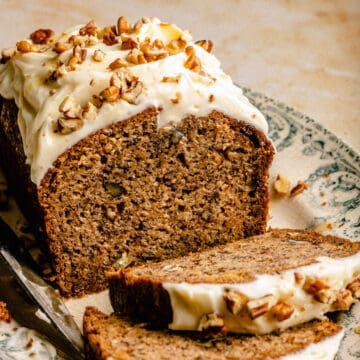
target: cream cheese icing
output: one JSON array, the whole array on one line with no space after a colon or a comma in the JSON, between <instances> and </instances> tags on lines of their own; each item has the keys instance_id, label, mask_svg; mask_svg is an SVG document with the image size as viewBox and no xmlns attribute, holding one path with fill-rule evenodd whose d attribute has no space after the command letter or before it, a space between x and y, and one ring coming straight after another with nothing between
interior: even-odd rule
<instances>
[{"instance_id":1,"label":"cream cheese icing","mask_svg":"<svg viewBox=\"0 0 360 360\"><path fill-rule=\"evenodd\" d=\"M330 290L335 292L342 290L360 274L360 253L348 257L334 259L326 257L318 257L316 263L294 269L290 269L277 274L266 274L258 275L254 281L236 284L174 283L164 281L163 286L169 295L173 314L172 322L168 325L171 330L201 330L201 322L207 314L215 314L223 320L226 328L229 332L261 334L269 333L277 329L282 330L316 318L321 319L326 312L333 310L331 302L325 301L321 302L314 299L313 295L304 290L304 279L319 279L328 285ZM279 302L283 302L293 307L293 313L287 319L277 320L270 310L260 316L252 318L246 310L235 314L229 310L226 301L226 295L229 290L233 290L244 295L256 306L266 302L269 310ZM301 283L296 279L302 278Z\"/></svg>"},{"instance_id":2,"label":"cream cheese icing","mask_svg":"<svg viewBox=\"0 0 360 360\"><path fill-rule=\"evenodd\" d=\"M59 359L55 347L52 345L39 334L35 331L21 326L14 320L9 321L11 322L0 321L0 358L6 360L21 360L25 359L42 360L55 360Z\"/></svg>"},{"instance_id":3,"label":"cream cheese icing","mask_svg":"<svg viewBox=\"0 0 360 360\"><path fill-rule=\"evenodd\" d=\"M155 18L151 18L140 24L130 37L139 43L146 41L154 42L157 38L165 45L180 39L184 45L181 49L155 61L137 64L124 68L112 70L111 65L117 58L125 62L131 50L122 50L123 36L117 36L117 43L108 45L96 36L78 36L83 25L74 28L62 34L53 41L63 43L68 49L58 54L54 51L54 47L42 45L41 52L16 53L4 64L0 64L0 95L8 99L14 99L19 109L18 122L22 137L27 161L31 168L31 180L38 186L55 159L67 149L88 135L115 122L124 120L150 107L158 108L158 127L170 126L188 115L205 116L213 110L218 110L231 117L245 121L259 128L266 134L268 129L266 119L247 99L240 88L234 85L230 77L221 70L219 61L202 47L193 42L190 34L171 24L166 24ZM142 89L134 104L121 99L115 102L103 102L95 118L84 120L80 128L65 135L54 131L54 124L61 116L60 108L65 98L71 95L72 99L82 107L109 86L109 82L114 73L126 71L141 81ZM82 44L81 63L74 65L73 71L67 71L65 65L69 63L74 53L74 48L69 42L72 35ZM186 51L187 47L192 47L195 55L201 64L201 71L194 71L189 67L184 66L189 57ZM60 74L54 82L51 77L55 70Z\"/></svg>"}]
</instances>

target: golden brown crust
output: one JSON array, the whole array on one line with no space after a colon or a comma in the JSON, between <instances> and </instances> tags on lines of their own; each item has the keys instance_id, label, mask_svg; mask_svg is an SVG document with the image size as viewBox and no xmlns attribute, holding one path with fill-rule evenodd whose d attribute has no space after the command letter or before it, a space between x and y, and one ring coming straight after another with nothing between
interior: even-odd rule
<instances>
[{"instance_id":1,"label":"golden brown crust","mask_svg":"<svg viewBox=\"0 0 360 360\"><path fill-rule=\"evenodd\" d=\"M35 198L29 198L26 190L19 195L17 200L32 204L40 215L35 220L31 209L24 212L45 231L45 239L59 287L65 295L80 295L106 288L105 270L125 254L133 264L170 258L265 231L269 197L268 184L268 169L273 157L273 146L263 133L251 126L214 111L206 117L197 118L190 116L182 120L175 128L157 129L157 110L149 109L125 121L116 123L89 136L68 150L57 159L42 181ZM25 169L23 179L29 179L29 169L25 165L19 138L5 138L13 147L3 157L10 157L17 166L9 171L8 178L15 181L16 188L29 189L29 183L21 183L16 174ZM3 111L13 110L1 119L3 132L16 132L15 118L16 114L13 102L4 101Z\"/></svg>"},{"instance_id":2,"label":"golden brown crust","mask_svg":"<svg viewBox=\"0 0 360 360\"><path fill-rule=\"evenodd\" d=\"M313 343L317 343L329 336L333 336L341 331L341 327L327 320L310 322L300 327L289 329L281 333L261 336L230 335L215 339L205 338L199 334L188 332L181 333L166 331L153 330L143 323L137 323L125 318L120 318L114 314L109 316L102 313L94 307L87 307L84 316L84 333L88 359L105 359L110 355L114 360L133 359L143 360L176 358L180 360L185 359L207 359L211 360L224 359L261 360L271 358L275 359L290 353L298 351Z\"/></svg>"}]
</instances>

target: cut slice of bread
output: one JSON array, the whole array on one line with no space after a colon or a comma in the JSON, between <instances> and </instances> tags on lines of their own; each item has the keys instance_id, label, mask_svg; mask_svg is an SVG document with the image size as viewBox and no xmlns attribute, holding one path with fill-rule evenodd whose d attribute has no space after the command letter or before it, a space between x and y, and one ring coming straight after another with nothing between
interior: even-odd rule
<instances>
[{"instance_id":1,"label":"cut slice of bread","mask_svg":"<svg viewBox=\"0 0 360 360\"><path fill-rule=\"evenodd\" d=\"M265 234L241 240L205 251L172 260L125 269L121 268L107 273L110 283L110 296L114 311L163 327L168 327L175 330L194 330L216 332L229 332L262 334L284 329L320 317L326 312L338 310L347 310L356 299L360 297L360 244L333 236L327 236L303 230L277 229Z\"/></svg>"},{"instance_id":2,"label":"cut slice of bread","mask_svg":"<svg viewBox=\"0 0 360 360\"><path fill-rule=\"evenodd\" d=\"M108 316L93 307L87 307L84 316L84 329L86 356L90 360L126 360L134 359L139 360L152 360L175 359L179 360L204 359L210 360L233 359L250 360L273 359L311 359L310 354L314 356L322 354L321 359L327 360L334 359L336 353L343 334L342 327L327 320L310 322L300 327L289 329L281 333L261 336L229 335L218 338L208 338L197 332L172 332L168 330L153 330L143 323L137 323L113 314Z\"/></svg>"}]
</instances>

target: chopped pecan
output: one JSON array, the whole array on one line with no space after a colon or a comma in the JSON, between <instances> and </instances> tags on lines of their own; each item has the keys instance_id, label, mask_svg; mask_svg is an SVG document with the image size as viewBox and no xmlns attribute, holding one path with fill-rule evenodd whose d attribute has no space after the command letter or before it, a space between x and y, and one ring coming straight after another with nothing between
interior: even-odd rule
<instances>
[{"instance_id":1,"label":"chopped pecan","mask_svg":"<svg viewBox=\"0 0 360 360\"><path fill-rule=\"evenodd\" d=\"M346 289L350 290L354 298L360 299L360 276L354 280L354 281L347 285Z\"/></svg>"},{"instance_id":2,"label":"chopped pecan","mask_svg":"<svg viewBox=\"0 0 360 360\"><path fill-rule=\"evenodd\" d=\"M273 187L275 191L278 195L283 196L287 195L290 189L291 184L289 180L284 176L280 174L278 174L275 182L274 183Z\"/></svg>"},{"instance_id":3,"label":"chopped pecan","mask_svg":"<svg viewBox=\"0 0 360 360\"><path fill-rule=\"evenodd\" d=\"M274 296L272 295L267 295L260 298L251 300L246 304L247 309L252 320L267 313L270 309L274 302Z\"/></svg>"},{"instance_id":4,"label":"chopped pecan","mask_svg":"<svg viewBox=\"0 0 360 360\"><path fill-rule=\"evenodd\" d=\"M314 298L319 302L326 304L332 304L336 301L337 297L337 292L331 289L321 289L314 294Z\"/></svg>"},{"instance_id":5,"label":"chopped pecan","mask_svg":"<svg viewBox=\"0 0 360 360\"><path fill-rule=\"evenodd\" d=\"M80 116L82 110L80 105L77 102L72 96L68 95L63 100L60 104L59 107L59 111L67 118L76 118Z\"/></svg>"},{"instance_id":6,"label":"chopped pecan","mask_svg":"<svg viewBox=\"0 0 360 360\"><path fill-rule=\"evenodd\" d=\"M95 36L97 33L98 28L94 20L91 20L91 21L84 26L85 27L80 28L79 33L81 35L88 35Z\"/></svg>"},{"instance_id":7,"label":"chopped pecan","mask_svg":"<svg viewBox=\"0 0 360 360\"><path fill-rule=\"evenodd\" d=\"M178 53L184 49L187 43L185 40L181 39L175 39L171 41L166 46L170 53L173 54L173 55Z\"/></svg>"},{"instance_id":8,"label":"chopped pecan","mask_svg":"<svg viewBox=\"0 0 360 360\"><path fill-rule=\"evenodd\" d=\"M296 272L294 272L295 283L298 284L300 284L302 282L303 278L303 277L300 273Z\"/></svg>"},{"instance_id":9,"label":"chopped pecan","mask_svg":"<svg viewBox=\"0 0 360 360\"><path fill-rule=\"evenodd\" d=\"M59 54L69 49L68 48L65 44L64 44L60 42L56 42L54 46L54 51Z\"/></svg>"},{"instance_id":10,"label":"chopped pecan","mask_svg":"<svg viewBox=\"0 0 360 360\"><path fill-rule=\"evenodd\" d=\"M340 310L348 310L354 301L354 299L350 290L346 289L342 290L340 290L337 294L337 298L334 304L335 309Z\"/></svg>"},{"instance_id":11,"label":"chopped pecan","mask_svg":"<svg viewBox=\"0 0 360 360\"><path fill-rule=\"evenodd\" d=\"M111 70L115 70L124 67L128 67L129 65L130 64L120 58L118 58L111 62L108 67Z\"/></svg>"},{"instance_id":12,"label":"chopped pecan","mask_svg":"<svg viewBox=\"0 0 360 360\"><path fill-rule=\"evenodd\" d=\"M118 35L120 35L124 33L128 33L130 30L130 26L126 17L122 16L121 15L118 19L117 24L117 31Z\"/></svg>"},{"instance_id":13,"label":"chopped pecan","mask_svg":"<svg viewBox=\"0 0 360 360\"><path fill-rule=\"evenodd\" d=\"M103 90L100 94L100 98L101 98L106 101L111 103L117 101L120 97L120 92L118 87L114 86L109 86L109 87Z\"/></svg>"},{"instance_id":14,"label":"chopped pecan","mask_svg":"<svg viewBox=\"0 0 360 360\"><path fill-rule=\"evenodd\" d=\"M84 107L82 111L82 118L86 120L95 120L97 115L97 107L91 102L87 102Z\"/></svg>"},{"instance_id":15,"label":"chopped pecan","mask_svg":"<svg viewBox=\"0 0 360 360\"><path fill-rule=\"evenodd\" d=\"M92 57L94 61L98 62L102 62L103 61L105 57L105 53L101 50L100 49L96 49L94 52Z\"/></svg>"},{"instance_id":16,"label":"chopped pecan","mask_svg":"<svg viewBox=\"0 0 360 360\"><path fill-rule=\"evenodd\" d=\"M222 317L215 313L209 313L211 314L206 314L200 319L198 327L198 331L202 331L212 334L210 333L220 334L218 333L225 334L227 331L226 326L224 321Z\"/></svg>"},{"instance_id":17,"label":"chopped pecan","mask_svg":"<svg viewBox=\"0 0 360 360\"><path fill-rule=\"evenodd\" d=\"M300 194L305 190L309 188L309 184L305 182L302 181L298 181L297 185L291 189L289 196L292 197L294 197Z\"/></svg>"},{"instance_id":18,"label":"chopped pecan","mask_svg":"<svg viewBox=\"0 0 360 360\"><path fill-rule=\"evenodd\" d=\"M103 29L103 42L107 45L113 45L117 43L118 43L118 39L116 37L116 32L115 34L116 29L114 27L108 26Z\"/></svg>"},{"instance_id":19,"label":"chopped pecan","mask_svg":"<svg viewBox=\"0 0 360 360\"><path fill-rule=\"evenodd\" d=\"M16 48L6 48L1 51L1 61L4 62L5 62L12 58L16 53Z\"/></svg>"},{"instance_id":20,"label":"chopped pecan","mask_svg":"<svg viewBox=\"0 0 360 360\"><path fill-rule=\"evenodd\" d=\"M16 46L18 51L22 53L36 52L37 51L33 44L25 40L20 40L22 41L17 42Z\"/></svg>"},{"instance_id":21,"label":"chopped pecan","mask_svg":"<svg viewBox=\"0 0 360 360\"><path fill-rule=\"evenodd\" d=\"M83 120L79 118L59 118L57 122L55 132L59 132L60 134L65 135L69 134L79 129L83 126Z\"/></svg>"},{"instance_id":22,"label":"chopped pecan","mask_svg":"<svg viewBox=\"0 0 360 360\"><path fill-rule=\"evenodd\" d=\"M135 48L131 50L126 57L126 60L130 63L137 65L138 64L142 64L147 63L147 61L144 56L143 52L138 49Z\"/></svg>"},{"instance_id":23,"label":"chopped pecan","mask_svg":"<svg viewBox=\"0 0 360 360\"><path fill-rule=\"evenodd\" d=\"M226 304L226 306L230 313L234 314L235 315L239 314L249 300L247 296L235 290L231 289L227 289L226 292L223 297Z\"/></svg>"},{"instance_id":24,"label":"chopped pecan","mask_svg":"<svg viewBox=\"0 0 360 360\"><path fill-rule=\"evenodd\" d=\"M200 41L196 41L195 44L202 47L203 48L208 52L210 53L213 47L213 42L210 40L198 40Z\"/></svg>"},{"instance_id":25,"label":"chopped pecan","mask_svg":"<svg viewBox=\"0 0 360 360\"><path fill-rule=\"evenodd\" d=\"M139 46L139 44L136 39L137 38L131 37L133 36L128 36L122 35L121 38L121 50L129 50L140 47Z\"/></svg>"},{"instance_id":26,"label":"chopped pecan","mask_svg":"<svg viewBox=\"0 0 360 360\"><path fill-rule=\"evenodd\" d=\"M321 280L317 278L316 279L310 278L312 277L307 277L303 286L304 291L308 293L309 294L314 295L320 291L321 290L329 289L329 286Z\"/></svg>"},{"instance_id":27,"label":"chopped pecan","mask_svg":"<svg viewBox=\"0 0 360 360\"><path fill-rule=\"evenodd\" d=\"M35 44L47 44L52 40L54 35L54 31L50 29L41 29L37 30L31 34L30 33L30 38L34 43Z\"/></svg>"},{"instance_id":28,"label":"chopped pecan","mask_svg":"<svg viewBox=\"0 0 360 360\"><path fill-rule=\"evenodd\" d=\"M271 312L274 317L279 321L283 321L291 317L292 313L293 315L294 310L293 306L284 302L279 302L271 308Z\"/></svg>"},{"instance_id":29,"label":"chopped pecan","mask_svg":"<svg viewBox=\"0 0 360 360\"><path fill-rule=\"evenodd\" d=\"M138 81L133 85L126 91L121 94L121 98L131 104L136 104L136 100L139 95L141 94L143 87L143 86L142 82Z\"/></svg>"}]
</instances>

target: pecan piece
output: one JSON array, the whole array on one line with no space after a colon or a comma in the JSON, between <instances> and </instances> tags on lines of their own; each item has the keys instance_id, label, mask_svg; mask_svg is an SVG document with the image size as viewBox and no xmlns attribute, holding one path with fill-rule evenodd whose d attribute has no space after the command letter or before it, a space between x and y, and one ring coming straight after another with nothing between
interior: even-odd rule
<instances>
[{"instance_id":1,"label":"pecan piece","mask_svg":"<svg viewBox=\"0 0 360 360\"><path fill-rule=\"evenodd\" d=\"M111 103L117 101L120 97L120 92L118 87L114 86L109 86L109 87L103 90L100 94L100 98L106 101Z\"/></svg>"},{"instance_id":2,"label":"pecan piece","mask_svg":"<svg viewBox=\"0 0 360 360\"><path fill-rule=\"evenodd\" d=\"M65 44L64 44L60 42L56 42L54 46L54 51L59 54L69 49L68 48Z\"/></svg>"},{"instance_id":3,"label":"pecan piece","mask_svg":"<svg viewBox=\"0 0 360 360\"><path fill-rule=\"evenodd\" d=\"M297 185L290 190L290 194L289 195L290 197L294 197L302 193L303 191L308 189L309 188L309 184L305 182L301 181L298 181Z\"/></svg>"},{"instance_id":4,"label":"pecan piece","mask_svg":"<svg viewBox=\"0 0 360 360\"><path fill-rule=\"evenodd\" d=\"M108 26L103 29L103 42L107 45L113 45L117 43L118 41L118 40L115 33L116 29L113 27Z\"/></svg>"},{"instance_id":5,"label":"pecan piece","mask_svg":"<svg viewBox=\"0 0 360 360\"><path fill-rule=\"evenodd\" d=\"M348 285L347 285L346 289L350 290L354 298L360 299L360 276L359 276L352 282Z\"/></svg>"},{"instance_id":6,"label":"pecan piece","mask_svg":"<svg viewBox=\"0 0 360 360\"><path fill-rule=\"evenodd\" d=\"M209 313L211 314L207 314L203 315L199 322L198 329L198 331L203 331L212 334L226 334L227 330L223 318L218 315L219 314L213 313Z\"/></svg>"},{"instance_id":7,"label":"pecan piece","mask_svg":"<svg viewBox=\"0 0 360 360\"><path fill-rule=\"evenodd\" d=\"M235 315L239 314L249 300L247 296L235 290L231 289L227 289L226 292L223 297L226 304L226 306L230 313L234 314Z\"/></svg>"},{"instance_id":8,"label":"pecan piece","mask_svg":"<svg viewBox=\"0 0 360 360\"><path fill-rule=\"evenodd\" d=\"M130 26L126 17L122 16L121 15L118 19L117 24L117 31L118 35L120 35L124 33L128 33L130 30Z\"/></svg>"},{"instance_id":9,"label":"pecan piece","mask_svg":"<svg viewBox=\"0 0 360 360\"><path fill-rule=\"evenodd\" d=\"M252 319L254 319L267 313L270 309L274 300L274 296L272 295L266 295L262 297L257 299L250 300L246 305L248 311L251 318Z\"/></svg>"},{"instance_id":10,"label":"pecan piece","mask_svg":"<svg viewBox=\"0 0 360 360\"><path fill-rule=\"evenodd\" d=\"M36 52L36 48L29 42L25 40L20 40L22 41L17 42L16 46L18 51L22 53Z\"/></svg>"},{"instance_id":11,"label":"pecan piece","mask_svg":"<svg viewBox=\"0 0 360 360\"><path fill-rule=\"evenodd\" d=\"M284 302L279 302L271 308L271 312L274 317L279 321L283 321L291 317L292 313L293 315L294 310L293 306Z\"/></svg>"},{"instance_id":12,"label":"pecan piece","mask_svg":"<svg viewBox=\"0 0 360 360\"><path fill-rule=\"evenodd\" d=\"M280 174L278 174L275 182L273 186L273 187L275 191L278 195L283 196L287 195L290 189L291 184L289 180L284 176Z\"/></svg>"},{"instance_id":13,"label":"pecan piece","mask_svg":"<svg viewBox=\"0 0 360 360\"><path fill-rule=\"evenodd\" d=\"M202 47L205 50L210 53L213 47L213 42L210 40L198 40L200 41L196 41L195 44Z\"/></svg>"},{"instance_id":14,"label":"pecan piece","mask_svg":"<svg viewBox=\"0 0 360 360\"><path fill-rule=\"evenodd\" d=\"M315 295L317 293L321 290L329 289L329 286L321 280L316 278L317 279L315 279L308 277L307 277L303 286L304 291L311 295Z\"/></svg>"},{"instance_id":15,"label":"pecan piece","mask_svg":"<svg viewBox=\"0 0 360 360\"><path fill-rule=\"evenodd\" d=\"M350 290L346 289L338 292L336 302L335 300L334 307L338 310L348 310L354 301L354 299Z\"/></svg>"},{"instance_id":16,"label":"pecan piece","mask_svg":"<svg viewBox=\"0 0 360 360\"><path fill-rule=\"evenodd\" d=\"M57 126L55 130L55 132L59 132L60 134L65 135L69 134L79 129L83 126L83 120L78 118L59 118L57 122Z\"/></svg>"},{"instance_id":17,"label":"pecan piece","mask_svg":"<svg viewBox=\"0 0 360 360\"><path fill-rule=\"evenodd\" d=\"M54 31L50 29L41 29L37 30L31 34L30 33L30 38L34 43L35 44L48 44L52 39L54 35Z\"/></svg>"},{"instance_id":18,"label":"pecan piece","mask_svg":"<svg viewBox=\"0 0 360 360\"><path fill-rule=\"evenodd\" d=\"M86 35L94 36L97 34L97 30L98 28L94 20L91 20L91 21L84 26L85 27L80 28L79 33L79 34L83 36Z\"/></svg>"}]
</instances>

